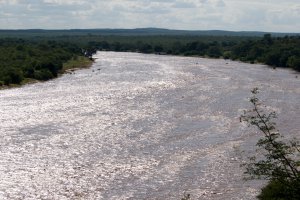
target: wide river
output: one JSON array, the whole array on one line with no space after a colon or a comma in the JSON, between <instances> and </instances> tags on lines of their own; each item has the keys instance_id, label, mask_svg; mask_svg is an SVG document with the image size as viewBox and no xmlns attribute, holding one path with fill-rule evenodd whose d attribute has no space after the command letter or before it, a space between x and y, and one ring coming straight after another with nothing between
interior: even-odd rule
<instances>
[{"instance_id":1,"label":"wide river","mask_svg":"<svg viewBox=\"0 0 300 200\"><path fill-rule=\"evenodd\" d=\"M300 112L300 77L293 71L281 69L274 69L261 65L253 65L225 60L170 56L148 55L132 53L98 52L95 56L96 60L91 68L77 71L47 82L28 85L18 88L0 91L0 199L113 199L117 200L128 199L181 199L184 193L190 193L193 199L254 199L264 182L243 180L244 167L239 166L247 161L247 157L255 154L255 144L260 135L256 130L240 122L239 118L245 109L251 108L249 101L251 88L258 87L261 92L259 96L267 105L266 110L274 110L278 113L277 127L288 137L297 136L300 130L299 118Z\"/></svg>"}]
</instances>

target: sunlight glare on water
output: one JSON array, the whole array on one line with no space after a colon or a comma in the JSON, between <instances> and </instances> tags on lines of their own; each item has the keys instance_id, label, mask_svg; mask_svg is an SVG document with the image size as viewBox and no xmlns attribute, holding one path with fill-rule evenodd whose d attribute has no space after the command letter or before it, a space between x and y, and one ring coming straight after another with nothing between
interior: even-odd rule
<instances>
[{"instance_id":1,"label":"sunlight glare on water","mask_svg":"<svg viewBox=\"0 0 300 200\"><path fill-rule=\"evenodd\" d=\"M238 121L244 109L249 108L248 98L252 88L259 87L261 91L260 97L267 103L268 109L276 111L279 115L278 128L286 133L298 133L300 128L297 118L300 113L299 102L300 82L292 71L280 69L276 70L260 65L253 65L230 61L210 59L108 52L99 52L95 55L96 61L90 69L77 70L74 74L66 74L59 78L47 82L28 85L18 88L0 91L0 131L1 135L0 146L0 199L157 199L180 199L184 193L190 193L193 198L210 199L254 199L263 183L258 181L244 181L242 164L248 156L254 154L255 144L260 135Z\"/></svg>"}]
</instances>

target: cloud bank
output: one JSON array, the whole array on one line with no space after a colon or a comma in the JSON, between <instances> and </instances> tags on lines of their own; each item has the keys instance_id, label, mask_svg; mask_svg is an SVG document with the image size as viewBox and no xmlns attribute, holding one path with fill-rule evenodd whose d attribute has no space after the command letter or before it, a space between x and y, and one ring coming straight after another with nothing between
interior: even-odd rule
<instances>
[{"instance_id":1,"label":"cloud bank","mask_svg":"<svg viewBox=\"0 0 300 200\"><path fill-rule=\"evenodd\" d=\"M176 29L203 30L226 30L247 31L251 30L262 31L289 32L300 32L300 0L253 0L249 1L243 0L99 0L12 0L0 0L0 25L1 29L24 29L33 28L56 29L85 28L130 28L153 27Z\"/></svg>"}]
</instances>

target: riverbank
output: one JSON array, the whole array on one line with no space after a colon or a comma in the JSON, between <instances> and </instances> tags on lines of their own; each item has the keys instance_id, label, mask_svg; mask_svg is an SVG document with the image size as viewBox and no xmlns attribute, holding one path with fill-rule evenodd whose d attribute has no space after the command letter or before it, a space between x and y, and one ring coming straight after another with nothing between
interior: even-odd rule
<instances>
[{"instance_id":1,"label":"riverbank","mask_svg":"<svg viewBox=\"0 0 300 200\"><path fill-rule=\"evenodd\" d=\"M63 62L63 67L58 76L53 78L56 78L66 73L70 73L79 69L87 68L91 67L94 61L92 59L82 56L78 56L75 58L73 58L64 63ZM18 87L20 87L24 85L40 82L44 82L43 81L30 78L26 78L19 84L13 84L0 86L0 90L13 88Z\"/></svg>"},{"instance_id":2,"label":"riverbank","mask_svg":"<svg viewBox=\"0 0 300 200\"><path fill-rule=\"evenodd\" d=\"M88 68L92 65L93 61L93 60L83 56L78 56L78 57L74 59L75 58L70 59L70 60L63 64L63 68L61 74L80 69L84 68Z\"/></svg>"},{"instance_id":3,"label":"riverbank","mask_svg":"<svg viewBox=\"0 0 300 200\"><path fill-rule=\"evenodd\" d=\"M0 174L2 182L0 186L0 199L11 198L75 199L79 196L85 199L161 199L179 200L183 193L190 194L192 199L237 199L254 200L265 182L255 181L243 181L245 169L239 166L247 161L248 157L257 154L255 145L260 136L238 121L243 110L251 107L248 101L251 89L258 86L262 92L259 98L267 101L268 109L274 110L281 115L277 122L278 129L292 134L292 139L300 130L298 117L300 112L299 101L300 83L293 72L281 69L273 70L263 66L228 61L228 66L225 60L129 53L97 52L95 64L89 69L76 71L76 75L67 75L42 84L36 84L32 87L1 91L0 106L0 128L2 135Z\"/></svg>"}]
</instances>

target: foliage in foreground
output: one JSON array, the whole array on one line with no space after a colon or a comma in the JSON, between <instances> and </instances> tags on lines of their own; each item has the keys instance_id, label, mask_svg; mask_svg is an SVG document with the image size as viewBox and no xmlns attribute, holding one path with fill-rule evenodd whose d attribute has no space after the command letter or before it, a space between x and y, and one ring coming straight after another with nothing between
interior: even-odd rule
<instances>
[{"instance_id":1,"label":"foliage in foreground","mask_svg":"<svg viewBox=\"0 0 300 200\"><path fill-rule=\"evenodd\" d=\"M264 179L269 180L268 185L262 189L262 193L257 197L262 200L273 199L283 199L296 200L300 199L300 174L299 170L300 162L299 158L300 154L300 147L299 142L295 139L292 141L284 142L281 135L275 127L275 123L273 121L276 117L275 112L267 113L262 109L262 105L256 95L258 94L258 89L256 88L252 91L253 95L250 101L253 105L253 109L251 110L245 111L244 115L240 117L250 125L256 126L263 135L263 137L257 143L262 156L258 159L253 156L250 161L246 166L246 173L250 179Z\"/></svg>"}]
</instances>

